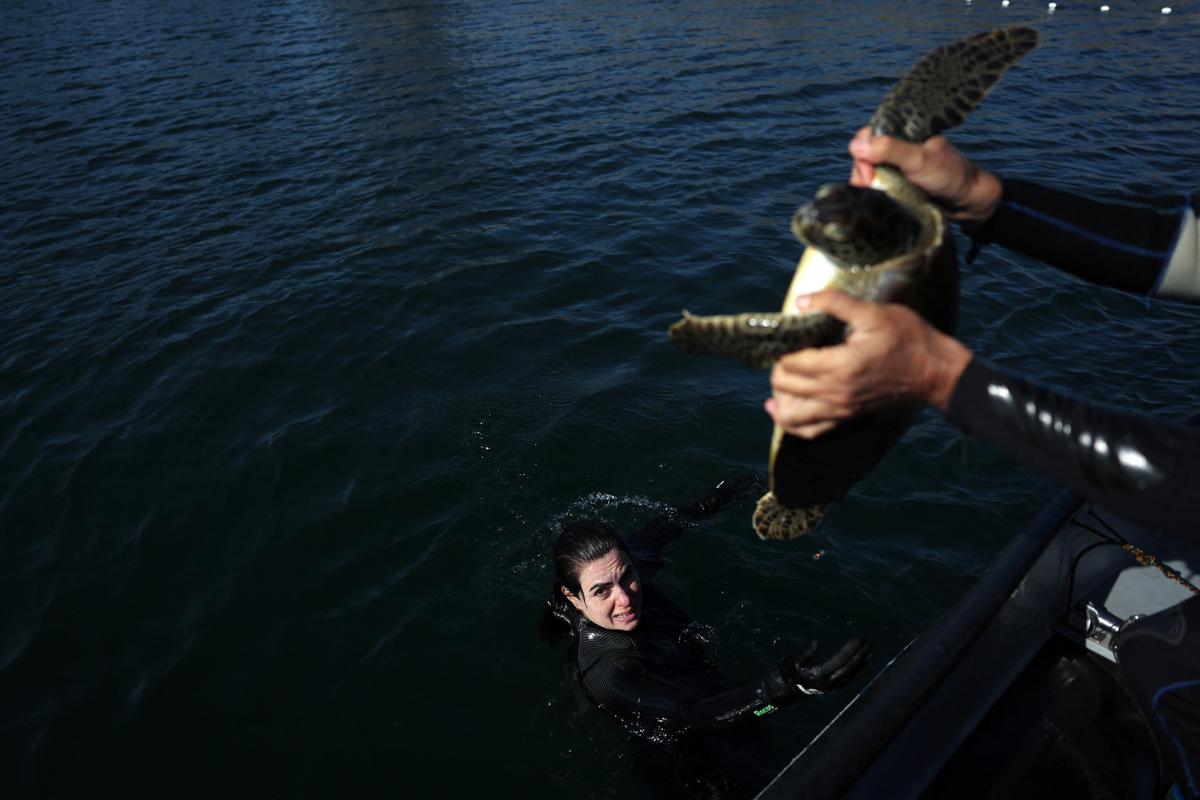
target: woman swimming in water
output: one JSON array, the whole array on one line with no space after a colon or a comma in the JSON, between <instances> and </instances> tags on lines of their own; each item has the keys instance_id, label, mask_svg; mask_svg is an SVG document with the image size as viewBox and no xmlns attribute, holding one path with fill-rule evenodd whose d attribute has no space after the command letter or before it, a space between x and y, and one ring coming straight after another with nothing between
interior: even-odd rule
<instances>
[{"instance_id":1,"label":"woman swimming in water","mask_svg":"<svg viewBox=\"0 0 1200 800\"><path fill-rule=\"evenodd\" d=\"M709 729L761 717L803 696L829 691L848 683L869 658L869 645L861 639L850 639L832 658L816 661L817 644L811 643L757 679L738 684L724 680L706 660L685 613L657 591L649 581L660 565L660 550L684 531L686 523L712 514L729 501L762 492L756 478L723 481L704 498L671 516L657 519L624 542L607 524L575 521L563 528L554 549L555 579L548 613L572 637L570 652L584 690L601 707L621 719L654 729Z\"/></svg>"}]
</instances>

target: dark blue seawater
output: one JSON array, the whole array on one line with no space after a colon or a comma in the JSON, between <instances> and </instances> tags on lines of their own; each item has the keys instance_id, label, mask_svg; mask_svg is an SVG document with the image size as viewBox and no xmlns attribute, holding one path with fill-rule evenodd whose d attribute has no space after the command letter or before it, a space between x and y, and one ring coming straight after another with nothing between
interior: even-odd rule
<instances>
[{"instance_id":1,"label":"dark blue seawater","mask_svg":"<svg viewBox=\"0 0 1200 800\"><path fill-rule=\"evenodd\" d=\"M1200 112L1200 7L1183 1L1166 17L1157 3L1062 3L1052 15L1041 2L685 2L388 2L365 0L262 2L7 2L0 7L0 746L6 796L72 797L92 793L329 796L464 794L597 797L636 795L628 734L579 698L561 657L535 634L555 526L569 515L595 515L628 529L730 474L765 470L770 423L760 406L769 391L765 373L674 352L663 332L682 308L707 313L777 308L801 247L788 234L789 215L823 182L845 178L847 139L924 50L1008 22L1036 24L1044 40L954 136L967 152L996 170L1105 194L1194 189ZM983 445L965 452L952 428L931 413L834 512L821 534L793 543L760 544L749 531L749 502L700 525L672 549L663 588L713 630L715 659L731 677L751 676L808 636L832 645L855 633L875 643L877 668L958 598L1054 489ZM989 359L1051 385L1170 418L1195 409L1198 310L1092 288L993 247L965 272L961 337ZM845 695L793 706L768 720L763 763L780 763L833 715Z\"/></svg>"}]
</instances>

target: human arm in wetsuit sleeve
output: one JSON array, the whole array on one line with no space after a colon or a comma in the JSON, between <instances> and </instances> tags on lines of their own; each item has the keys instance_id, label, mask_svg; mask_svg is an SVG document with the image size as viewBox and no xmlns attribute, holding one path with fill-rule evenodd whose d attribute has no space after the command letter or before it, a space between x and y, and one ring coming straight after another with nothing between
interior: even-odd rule
<instances>
[{"instance_id":1,"label":"human arm in wetsuit sleeve","mask_svg":"<svg viewBox=\"0 0 1200 800\"><path fill-rule=\"evenodd\" d=\"M722 480L706 494L687 506L679 508L675 512L657 517L630 537L629 544L637 560L642 561L656 557L667 544L682 535L688 524L716 513L727 504L746 497L760 495L766 490L762 482L756 475L744 475Z\"/></svg>"},{"instance_id":2,"label":"human arm in wetsuit sleeve","mask_svg":"<svg viewBox=\"0 0 1200 800\"><path fill-rule=\"evenodd\" d=\"M1138 415L1117 412L1074 399L1008 375L974 357L960 376L945 416L949 422L1070 487L1074 492L1134 521L1195 537L1200 516L1200 429L1166 424Z\"/></svg>"},{"instance_id":3,"label":"human arm in wetsuit sleeve","mask_svg":"<svg viewBox=\"0 0 1200 800\"><path fill-rule=\"evenodd\" d=\"M860 186L871 186L877 165L890 163L943 207L949 217L960 222L977 245L994 241L1095 283L1142 293L1195 301L1200 299L1200 227L1197 223L1200 200L1196 195L1155 198L1138 204L1100 202L1024 180L999 177L969 160L943 136L935 136L921 143L911 143L887 136L876 136L865 126L853 137L848 149L855 162L850 183Z\"/></svg>"},{"instance_id":4,"label":"human arm in wetsuit sleeve","mask_svg":"<svg viewBox=\"0 0 1200 800\"><path fill-rule=\"evenodd\" d=\"M1114 411L1044 389L990 367L959 342L935 329L907 308L882 306L829 291L811 297L810 305L845 320L854 330L843 345L784 356L772 372L773 397L766 406L778 425L796 436L811 436L864 409L872 399L908 392L940 408L949 422L1062 483L1080 495L1136 521L1194 537L1200 500L1196 482L1200 473L1200 432L1131 414Z\"/></svg>"},{"instance_id":5,"label":"human arm in wetsuit sleeve","mask_svg":"<svg viewBox=\"0 0 1200 800\"><path fill-rule=\"evenodd\" d=\"M977 244L996 243L1038 259L1095 284L1117 288L1144 295L1152 294L1200 303L1200 226L1197 222L1200 195L1158 197L1141 206L1098 201L1024 180L1005 178L999 204L983 223L964 223L963 229Z\"/></svg>"},{"instance_id":6,"label":"human arm in wetsuit sleeve","mask_svg":"<svg viewBox=\"0 0 1200 800\"><path fill-rule=\"evenodd\" d=\"M671 676L659 674L634 652L615 653L598 660L584 677L584 684L594 699L607 709L619 714L640 713L676 721L695 727L719 727L762 716L805 695L833 690L849 682L870 657L870 645L863 640L855 638L846 642L838 652L823 661L814 661L818 645L811 643L797 655L788 658L761 678L697 697L696 689Z\"/></svg>"}]
</instances>

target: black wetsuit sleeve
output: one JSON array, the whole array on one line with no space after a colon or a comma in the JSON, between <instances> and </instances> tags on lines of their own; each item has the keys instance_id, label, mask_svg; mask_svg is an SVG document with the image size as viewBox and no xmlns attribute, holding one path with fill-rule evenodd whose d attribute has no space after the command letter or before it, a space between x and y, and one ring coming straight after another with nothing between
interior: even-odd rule
<instances>
[{"instance_id":1,"label":"black wetsuit sleeve","mask_svg":"<svg viewBox=\"0 0 1200 800\"><path fill-rule=\"evenodd\" d=\"M716 514L725 504L739 499L751 492L761 493L764 488L756 476L747 475L723 480L707 493L690 504L653 519L645 526L630 537L629 544L635 560L651 560L657 558L666 545L679 537L692 522Z\"/></svg>"},{"instance_id":2,"label":"black wetsuit sleeve","mask_svg":"<svg viewBox=\"0 0 1200 800\"><path fill-rule=\"evenodd\" d=\"M1005 178L1000 205L984 224L962 226L977 244L996 243L1031 256L1092 283L1144 294L1155 294L1200 303L1200 227L1196 226L1200 199L1195 195L1157 197L1140 206L1095 200L1023 180Z\"/></svg>"},{"instance_id":3,"label":"black wetsuit sleeve","mask_svg":"<svg viewBox=\"0 0 1200 800\"><path fill-rule=\"evenodd\" d=\"M787 684L776 669L760 679L699 696L694 687L658 675L635 655L602 657L584 678L590 694L606 709L621 716L632 714L647 714L697 727L719 727L760 717L793 700L799 693Z\"/></svg>"},{"instance_id":4,"label":"black wetsuit sleeve","mask_svg":"<svg viewBox=\"0 0 1200 800\"><path fill-rule=\"evenodd\" d=\"M1061 482L1083 498L1092 500L1131 520L1195 537L1200 509L1200 429L1165 424L1142 416L1121 413L1064 396L1002 373L976 358L969 363L956 387L945 417L959 428Z\"/></svg>"},{"instance_id":5,"label":"black wetsuit sleeve","mask_svg":"<svg viewBox=\"0 0 1200 800\"><path fill-rule=\"evenodd\" d=\"M691 520L683 518L678 514L666 514L655 518L629 538L629 545L635 560L640 564L644 562L652 563L657 560L665 546L681 536Z\"/></svg>"}]
</instances>

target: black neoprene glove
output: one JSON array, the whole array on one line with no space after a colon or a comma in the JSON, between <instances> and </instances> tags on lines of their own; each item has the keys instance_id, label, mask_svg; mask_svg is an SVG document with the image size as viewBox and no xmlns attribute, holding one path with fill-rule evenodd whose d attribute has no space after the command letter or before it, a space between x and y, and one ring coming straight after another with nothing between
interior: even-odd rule
<instances>
[{"instance_id":1,"label":"black neoprene glove","mask_svg":"<svg viewBox=\"0 0 1200 800\"><path fill-rule=\"evenodd\" d=\"M751 496L757 497L764 493L766 487L757 475L748 474L722 480L705 495L680 512L685 516L696 518L715 514L723 505Z\"/></svg>"},{"instance_id":2,"label":"black neoprene glove","mask_svg":"<svg viewBox=\"0 0 1200 800\"><path fill-rule=\"evenodd\" d=\"M800 653L784 660L780 667L780 674L787 683L797 691L804 694L818 694L838 688L849 682L870 657L870 645L864 640L856 637L849 640L831 657L819 662L813 660L820 646L815 642L809 642Z\"/></svg>"}]
</instances>

